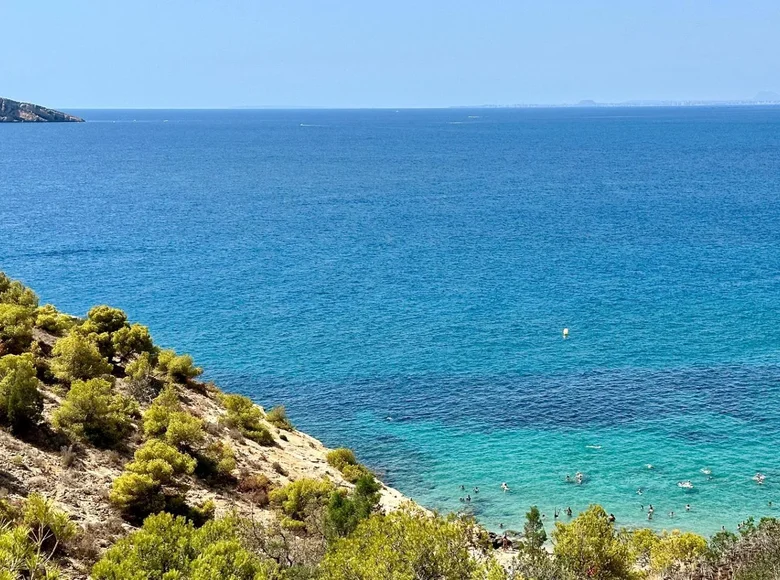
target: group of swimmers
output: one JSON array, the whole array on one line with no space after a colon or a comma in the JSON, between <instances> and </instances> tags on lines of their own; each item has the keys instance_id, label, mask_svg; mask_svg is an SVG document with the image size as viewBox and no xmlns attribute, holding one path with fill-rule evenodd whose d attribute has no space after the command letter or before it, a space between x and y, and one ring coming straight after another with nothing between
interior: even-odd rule
<instances>
[{"instance_id":1,"label":"group of swimmers","mask_svg":"<svg viewBox=\"0 0 780 580\"><path fill-rule=\"evenodd\" d=\"M471 502L472 500L470 493L465 496L460 497L459 501L467 503ZM502 482L500 487L504 493L509 492L510 488L506 482ZM473 491L476 495L480 491L478 486L473 487ZM465 492L465 486L460 484L460 490Z\"/></svg>"},{"instance_id":2,"label":"group of swimmers","mask_svg":"<svg viewBox=\"0 0 780 580\"><path fill-rule=\"evenodd\" d=\"M647 510L647 520L652 521L654 516L655 510L654 506L650 503ZM685 504L685 512L690 512L692 508L690 504ZM668 513L669 518L674 518L676 514L673 510ZM644 512L644 505L640 505L640 509Z\"/></svg>"},{"instance_id":3,"label":"group of swimmers","mask_svg":"<svg viewBox=\"0 0 780 580\"><path fill-rule=\"evenodd\" d=\"M568 474L565 477L565 481L568 483L577 483L575 484L580 485L583 483L584 479L584 475L583 473L578 471L573 478Z\"/></svg>"}]
</instances>

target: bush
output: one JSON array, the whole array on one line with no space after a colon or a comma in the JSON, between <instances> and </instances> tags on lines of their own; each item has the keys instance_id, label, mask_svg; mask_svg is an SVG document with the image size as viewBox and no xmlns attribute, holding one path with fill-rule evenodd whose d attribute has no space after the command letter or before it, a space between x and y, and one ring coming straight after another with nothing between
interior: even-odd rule
<instances>
[{"instance_id":1,"label":"bush","mask_svg":"<svg viewBox=\"0 0 780 580\"><path fill-rule=\"evenodd\" d=\"M71 523L66 514L54 508L53 504L38 494L32 493L20 509L0 500L0 579L15 580L25 578L55 579L58 575L58 568L51 560L59 550L61 543L72 539L76 531L75 525Z\"/></svg>"},{"instance_id":2,"label":"bush","mask_svg":"<svg viewBox=\"0 0 780 580\"><path fill-rule=\"evenodd\" d=\"M269 446L274 445L274 439L270 432L261 422L263 415L262 411L248 398L244 396L235 394L221 395L220 400L227 412L225 416L221 419L228 427L237 428L246 437L255 441L260 444Z\"/></svg>"},{"instance_id":3,"label":"bush","mask_svg":"<svg viewBox=\"0 0 780 580\"><path fill-rule=\"evenodd\" d=\"M33 291L25 286L20 282L10 278L4 273L0 271L0 304L10 304L32 309L38 307L38 297Z\"/></svg>"},{"instance_id":4,"label":"bush","mask_svg":"<svg viewBox=\"0 0 780 580\"><path fill-rule=\"evenodd\" d=\"M124 472L114 480L109 496L109 501L127 515L142 517L147 514L157 512L163 509L165 505L165 499L161 492L163 486L151 476L128 472Z\"/></svg>"},{"instance_id":5,"label":"bush","mask_svg":"<svg viewBox=\"0 0 780 580\"><path fill-rule=\"evenodd\" d=\"M131 416L137 412L137 406L132 399L114 393L111 383L103 379L92 379L88 381L75 381L61 406L53 414L52 421L55 426L72 438L90 442L98 446L107 447L113 446L120 442L132 429Z\"/></svg>"},{"instance_id":6,"label":"bush","mask_svg":"<svg viewBox=\"0 0 780 580\"><path fill-rule=\"evenodd\" d=\"M344 537L353 532L361 521L368 518L376 509L379 502L381 486L372 476L364 476L357 480L354 491L348 495L341 490L332 493L328 505L326 519L329 537Z\"/></svg>"},{"instance_id":7,"label":"bush","mask_svg":"<svg viewBox=\"0 0 780 580\"><path fill-rule=\"evenodd\" d=\"M246 475L242 476L237 485L237 491L248 496L251 501L260 507L264 507L268 505L270 500L269 495L273 487L273 485L269 478L262 474L256 474L252 475Z\"/></svg>"},{"instance_id":8,"label":"bush","mask_svg":"<svg viewBox=\"0 0 780 580\"><path fill-rule=\"evenodd\" d=\"M8 304L0 303L0 355L5 354L20 354L28 349L32 341L33 315L33 310L27 307L13 304Z\"/></svg>"},{"instance_id":9,"label":"bush","mask_svg":"<svg viewBox=\"0 0 780 580\"><path fill-rule=\"evenodd\" d=\"M281 525L293 529L305 529L307 521L321 511L327 504L331 495L335 490L335 486L330 481L304 478L288 484L281 488L273 491L269 495L270 501L273 505L280 509L284 516Z\"/></svg>"},{"instance_id":10,"label":"bush","mask_svg":"<svg viewBox=\"0 0 780 580\"><path fill-rule=\"evenodd\" d=\"M22 355L8 355L0 358L0 422L8 424L15 430L24 429L36 424L40 419L43 406L42 397L38 389L38 381L32 355L26 354Z\"/></svg>"},{"instance_id":11,"label":"bush","mask_svg":"<svg viewBox=\"0 0 780 580\"><path fill-rule=\"evenodd\" d=\"M140 519L151 513L155 513L171 505L175 506L182 512L184 503L178 493L166 493L166 486L171 486L175 489L178 485L177 476L193 473L196 463L194 459L159 440L149 440L134 453L134 460L126 466L126 471L114 480L108 499L128 517Z\"/></svg>"},{"instance_id":12,"label":"bush","mask_svg":"<svg viewBox=\"0 0 780 580\"><path fill-rule=\"evenodd\" d=\"M163 439L171 446L192 448L204 439L203 422L189 413L181 409L174 385L167 385L144 414L143 419L144 434L148 437L157 437Z\"/></svg>"},{"instance_id":13,"label":"bush","mask_svg":"<svg viewBox=\"0 0 780 580\"><path fill-rule=\"evenodd\" d=\"M328 464L341 472L348 465L357 465L358 463L353 451L347 448L340 448L327 452L326 459Z\"/></svg>"},{"instance_id":14,"label":"bush","mask_svg":"<svg viewBox=\"0 0 780 580\"><path fill-rule=\"evenodd\" d=\"M268 580L278 577L273 573L276 567L272 562L261 559L247 550L238 534L236 521L232 519L210 521L199 529L183 518L163 513L147 518L141 529L118 541L92 569L93 580L174 580L178 579L201 580L223 579L228 580Z\"/></svg>"},{"instance_id":15,"label":"bush","mask_svg":"<svg viewBox=\"0 0 780 580\"><path fill-rule=\"evenodd\" d=\"M273 408L267 413L266 418L267 421L276 427L283 430L293 431L294 427L287 416L285 406L278 406Z\"/></svg>"},{"instance_id":16,"label":"bush","mask_svg":"<svg viewBox=\"0 0 780 580\"><path fill-rule=\"evenodd\" d=\"M357 461L353 451L347 448L338 448L327 453L326 458L328 464L340 471L346 480L352 483L357 482L361 477L368 476L372 476L371 472L364 466Z\"/></svg>"},{"instance_id":17,"label":"bush","mask_svg":"<svg viewBox=\"0 0 780 580\"><path fill-rule=\"evenodd\" d=\"M203 452L197 455L197 465L196 472L200 477L207 478L230 479L233 471L236 467L236 461L233 449L227 444L220 441L216 441L207 446Z\"/></svg>"},{"instance_id":18,"label":"bush","mask_svg":"<svg viewBox=\"0 0 780 580\"><path fill-rule=\"evenodd\" d=\"M98 305L90 309L83 327L86 332L91 333L100 334L104 333L109 334L113 333L127 326L127 316L122 310L105 305Z\"/></svg>"},{"instance_id":19,"label":"bush","mask_svg":"<svg viewBox=\"0 0 780 580\"><path fill-rule=\"evenodd\" d=\"M113 333L111 338L113 347L115 353L125 360L134 355L140 355L144 353L151 355L156 355L156 350L148 328L139 324L134 324L131 326L124 326Z\"/></svg>"},{"instance_id":20,"label":"bush","mask_svg":"<svg viewBox=\"0 0 780 580\"><path fill-rule=\"evenodd\" d=\"M173 447L159 440L153 439L143 444L134 454L134 461L125 466L127 471L141 475L148 475L161 484L168 484L172 482L174 477L185 474L192 474L196 464L195 460L186 454L180 452Z\"/></svg>"},{"instance_id":21,"label":"bush","mask_svg":"<svg viewBox=\"0 0 780 580\"><path fill-rule=\"evenodd\" d=\"M346 578L434 578L444 580L460 580L483 578L504 578L503 572L497 567L488 554L479 550L474 541L480 534L470 522L437 516L429 516L420 510L408 507L385 516L377 514L360 523L351 535L336 542L326 556L321 567L323 580L342 580Z\"/></svg>"},{"instance_id":22,"label":"bush","mask_svg":"<svg viewBox=\"0 0 780 580\"><path fill-rule=\"evenodd\" d=\"M190 355L176 355L175 351L171 350L164 350L159 353L158 360L158 368L167 375L173 381L178 383L185 384L190 380L202 374L202 369L194 366L193 360Z\"/></svg>"},{"instance_id":23,"label":"bush","mask_svg":"<svg viewBox=\"0 0 780 580\"><path fill-rule=\"evenodd\" d=\"M86 380L110 373L113 366L103 357L94 342L78 333L73 332L67 336L57 341L53 349L53 357L51 365L52 372L58 379L69 382L80 380Z\"/></svg>"},{"instance_id":24,"label":"bush","mask_svg":"<svg viewBox=\"0 0 780 580\"><path fill-rule=\"evenodd\" d=\"M631 565L628 546L620 540L615 531L613 523L609 521L607 513L600 506L594 505L567 524L557 522L553 534L555 559L576 577L595 578L602 580L623 580L631 577Z\"/></svg>"},{"instance_id":25,"label":"bush","mask_svg":"<svg viewBox=\"0 0 780 580\"><path fill-rule=\"evenodd\" d=\"M127 365L125 370L127 377L129 391L133 397L142 402L149 402L157 393L157 382L154 376L154 367L150 353L144 352L135 360Z\"/></svg>"},{"instance_id":26,"label":"bush","mask_svg":"<svg viewBox=\"0 0 780 580\"><path fill-rule=\"evenodd\" d=\"M34 542L48 552L55 553L61 544L70 540L75 536L77 528L65 513L56 509L51 501L46 499L38 493L33 493L28 496L23 509L23 523L30 531L30 536Z\"/></svg>"},{"instance_id":27,"label":"bush","mask_svg":"<svg viewBox=\"0 0 780 580\"><path fill-rule=\"evenodd\" d=\"M74 318L61 313L51 304L46 304L36 310L35 326L56 336L61 336L68 332L75 324Z\"/></svg>"}]
</instances>

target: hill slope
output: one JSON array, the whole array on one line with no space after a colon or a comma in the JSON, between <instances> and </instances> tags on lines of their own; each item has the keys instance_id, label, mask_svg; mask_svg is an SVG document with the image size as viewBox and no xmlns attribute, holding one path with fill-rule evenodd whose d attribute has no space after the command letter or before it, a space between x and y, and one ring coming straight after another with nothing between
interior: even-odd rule
<instances>
[{"instance_id":1,"label":"hill slope","mask_svg":"<svg viewBox=\"0 0 780 580\"><path fill-rule=\"evenodd\" d=\"M83 122L83 119L69 114L30 103L20 102L5 98L0 97L0 122Z\"/></svg>"}]
</instances>

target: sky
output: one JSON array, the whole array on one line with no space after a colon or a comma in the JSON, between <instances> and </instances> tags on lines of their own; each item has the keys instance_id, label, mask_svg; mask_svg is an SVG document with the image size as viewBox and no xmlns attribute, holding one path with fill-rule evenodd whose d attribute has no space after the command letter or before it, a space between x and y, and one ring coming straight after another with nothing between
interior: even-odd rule
<instances>
[{"instance_id":1,"label":"sky","mask_svg":"<svg viewBox=\"0 0 780 580\"><path fill-rule=\"evenodd\" d=\"M691 99L712 100L750 99L759 91L780 91L780 0L687 1L683 0L564 1L352 0L311 1L293 0L138 0L133 2L117 0L0 0L0 51L0 96L62 108L218 108L259 106L276 107L437 107L494 104L558 104L590 99L600 102Z\"/></svg>"}]
</instances>

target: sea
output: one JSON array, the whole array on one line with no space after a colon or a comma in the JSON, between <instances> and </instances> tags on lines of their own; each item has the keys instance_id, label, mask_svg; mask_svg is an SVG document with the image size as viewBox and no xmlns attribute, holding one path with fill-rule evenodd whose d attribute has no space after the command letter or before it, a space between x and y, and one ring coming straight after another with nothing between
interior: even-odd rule
<instances>
[{"instance_id":1,"label":"sea","mask_svg":"<svg viewBox=\"0 0 780 580\"><path fill-rule=\"evenodd\" d=\"M548 528L596 502L615 515L618 525L688 530L708 535L748 518L780 514L780 107L371 110L73 110L88 121L82 124L16 124L0 126L0 268L34 288L45 302L81 316L94 304L110 303L149 327L157 343L193 354L206 379L268 407L284 404L295 425L331 446L347 446L388 483L430 509L470 512L490 529L519 529L530 505L539 505Z\"/></svg>"}]
</instances>

